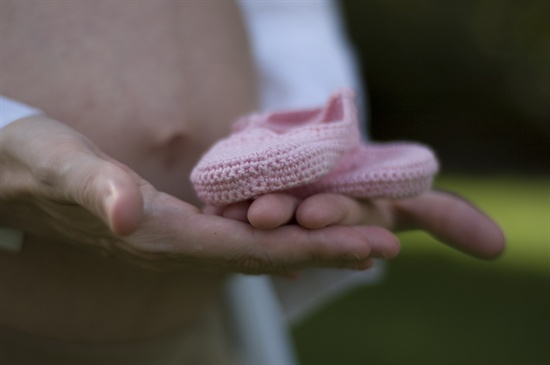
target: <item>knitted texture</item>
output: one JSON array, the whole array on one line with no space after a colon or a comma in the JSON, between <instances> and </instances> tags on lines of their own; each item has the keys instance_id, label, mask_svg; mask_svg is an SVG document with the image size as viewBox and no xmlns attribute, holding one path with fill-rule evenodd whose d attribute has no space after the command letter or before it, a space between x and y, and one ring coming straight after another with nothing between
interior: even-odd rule
<instances>
[{"instance_id":1,"label":"knitted texture","mask_svg":"<svg viewBox=\"0 0 550 365\"><path fill-rule=\"evenodd\" d=\"M360 198L403 198L413 196L430 189L433 178L438 170L438 163L432 151L428 148L419 144L400 142L381 144L364 144L344 155L331 172L312 183L290 190L290 193L302 198L319 193L339 193Z\"/></svg>"},{"instance_id":2,"label":"knitted texture","mask_svg":"<svg viewBox=\"0 0 550 365\"><path fill-rule=\"evenodd\" d=\"M253 198L266 193L285 190L308 184L328 174L344 154L359 145L360 141L359 131L353 93L346 89L334 93L322 108L283 112L255 114L239 119L234 126L234 133L213 145L200 160L191 173L191 179L198 196L203 202L214 205L224 205Z\"/></svg>"}]
</instances>

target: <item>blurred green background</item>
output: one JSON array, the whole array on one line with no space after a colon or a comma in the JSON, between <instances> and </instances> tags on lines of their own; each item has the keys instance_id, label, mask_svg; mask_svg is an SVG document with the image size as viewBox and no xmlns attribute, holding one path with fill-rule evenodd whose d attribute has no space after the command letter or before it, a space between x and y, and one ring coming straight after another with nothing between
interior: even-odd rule
<instances>
[{"instance_id":1,"label":"blurred green background","mask_svg":"<svg viewBox=\"0 0 550 365\"><path fill-rule=\"evenodd\" d=\"M434 146L444 167L435 186L458 192L479 206L501 224L508 239L507 250L501 258L489 263L470 258L438 243L423 232L401 233L402 254L389 264L386 279L378 285L358 289L336 300L294 327L293 334L302 364L372 364L379 365L418 364L512 364L517 365L550 364L550 32L550 0L346 0L342 2L349 33L358 53L369 94L371 138L377 140L415 140Z\"/></svg>"}]
</instances>

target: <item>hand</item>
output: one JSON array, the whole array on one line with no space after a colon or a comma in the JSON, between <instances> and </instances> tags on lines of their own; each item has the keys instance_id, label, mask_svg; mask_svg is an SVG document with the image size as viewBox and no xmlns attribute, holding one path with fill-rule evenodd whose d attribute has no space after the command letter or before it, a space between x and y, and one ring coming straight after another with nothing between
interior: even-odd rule
<instances>
[{"instance_id":1,"label":"hand","mask_svg":"<svg viewBox=\"0 0 550 365\"><path fill-rule=\"evenodd\" d=\"M266 194L251 202L238 203L224 208L208 208L223 216L249 222L257 228L268 229L284 225L293 219L302 227L314 230L329 227L367 225L375 225L391 231L398 231L420 229L431 234L444 243L474 257L489 259L499 256L504 250L505 238L498 225L474 206L456 195L438 191L429 191L419 196L401 200L385 200L367 201L336 194L319 194L310 197L301 202L289 194Z\"/></svg>"},{"instance_id":2,"label":"hand","mask_svg":"<svg viewBox=\"0 0 550 365\"><path fill-rule=\"evenodd\" d=\"M364 269L370 265L372 257L394 257L399 249L397 239L388 231L377 227L338 225L312 230L295 225L266 230L239 221L201 212L197 207L158 191L126 166L105 155L89 140L64 124L42 117L32 117L15 122L2 130L1 137L0 217L1 224L24 230L26 234L47 242L53 240L79 245L103 253L135 261L146 266L171 267L205 271L283 274L307 267L340 267Z\"/></svg>"}]
</instances>

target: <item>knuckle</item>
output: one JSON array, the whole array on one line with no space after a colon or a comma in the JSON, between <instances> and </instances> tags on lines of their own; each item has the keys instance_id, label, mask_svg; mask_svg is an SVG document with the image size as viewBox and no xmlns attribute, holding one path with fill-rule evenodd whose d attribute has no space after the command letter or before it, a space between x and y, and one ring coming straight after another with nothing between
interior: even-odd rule
<instances>
[{"instance_id":1,"label":"knuckle","mask_svg":"<svg viewBox=\"0 0 550 365\"><path fill-rule=\"evenodd\" d=\"M71 184L74 188L68 188L64 190L67 192L73 192L74 196L71 196L76 202L89 208L94 207L97 212L101 211L101 200L98 200L99 197L106 196L111 187L112 177L118 175L119 168L110 162L102 161L99 165L97 161L93 161L87 167L84 163L82 166L75 166L73 171L67 173L63 178L65 184Z\"/></svg>"}]
</instances>

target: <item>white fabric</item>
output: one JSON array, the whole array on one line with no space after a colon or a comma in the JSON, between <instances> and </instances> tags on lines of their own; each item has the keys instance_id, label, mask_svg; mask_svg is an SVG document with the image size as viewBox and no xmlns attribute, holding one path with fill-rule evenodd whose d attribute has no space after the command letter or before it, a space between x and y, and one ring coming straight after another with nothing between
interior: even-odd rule
<instances>
[{"instance_id":1,"label":"white fabric","mask_svg":"<svg viewBox=\"0 0 550 365\"><path fill-rule=\"evenodd\" d=\"M249 35L253 56L258 69L261 106L264 110L275 110L314 107L324 104L332 92L342 87L353 88L358 95L362 132L366 135L365 122L364 91L361 84L356 57L346 38L341 20L340 10L335 1L328 0L239 0Z\"/></svg>"},{"instance_id":2,"label":"white fabric","mask_svg":"<svg viewBox=\"0 0 550 365\"><path fill-rule=\"evenodd\" d=\"M32 107L6 97L0 96L0 129L17 120L21 119L35 115L40 115L44 113L40 110Z\"/></svg>"},{"instance_id":3,"label":"white fabric","mask_svg":"<svg viewBox=\"0 0 550 365\"><path fill-rule=\"evenodd\" d=\"M268 276L256 276L234 275L230 279L226 287L226 297L231 316L231 321L237 353L240 355L239 364L246 365L264 365L277 364L292 365L297 364L292 344L289 339L287 323L280 320L281 309Z\"/></svg>"},{"instance_id":4,"label":"white fabric","mask_svg":"<svg viewBox=\"0 0 550 365\"><path fill-rule=\"evenodd\" d=\"M346 39L337 5L333 0L239 0L249 34L253 57L258 68L262 106L264 110L288 109L317 106L323 104L334 90L343 87L350 87L358 91L358 101L363 99L361 83L354 54ZM284 279L274 279L274 286L280 296L285 318L293 322L298 321L310 312L345 289L362 284L368 284L378 281L384 270L384 262L378 262L375 270L360 272L349 270L306 270L300 279L289 282Z\"/></svg>"},{"instance_id":5,"label":"white fabric","mask_svg":"<svg viewBox=\"0 0 550 365\"><path fill-rule=\"evenodd\" d=\"M262 109L267 110L291 109L322 105L334 90L343 87L350 87L356 90L359 101L365 100L354 55L345 39L336 4L330 0L239 0L249 34L252 51L258 70ZM297 364L290 340L289 326L305 318L324 304L351 289L363 285L379 282L385 271L385 262L376 260L375 267L362 273L350 270L312 269L303 271L297 280L239 275L233 276L228 287L229 308L235 323L234 332L245 364ZM366 115L363 108L361 119Z\"/></svg>"},{"instance_id":6,"label":"white fabric","mask_svg":"<svg viewBox=\"0 0 550 365\"><path fill-rule=\"evenodd\" d=\"M358 90L358 82L350 50L343 36L336 6L332 1L270 1L240 0L241 6L249 32L253 54L259 69L262 107L271 110L309 107L314 107L324 103L332 91L342 87L351 87Z\"/></svg>"},{"instance_id":7,"label":"white fabric","mask_svg":"<svg viewBox=\"0 0 550 365\"><path fill-rule=\"evenodd\" d=\"M374 266L367 271L362 272L340 269L311 269L304 271L299 279L295 280L286 280L278 278L272 279L274 287L278 295L279 303L283 316L290 324L294 324L303 320L313 314L327 304L353 289L367 285L371 285L379 283L385 274L385 262L380 260L374 260Z\"/></svg>"},{"instance_id":8,"label":"white fabric","mask_svg":"<svg viewBox=\"0 0 550 365\"><path fill-rule=\"evenodd\" d=\"M321 105L336 88L347 87L354 88L358 94L358 100L364 100L354 57L343 36L337 5L331 0L314 1L308 0L239 0L249 34L253 57L258 69L262 108L266 110L301 108ZM384 262L378 261L373 269L365 272L358 272L350 270L312 269L302 272L300 278L292 281L283 279L237 275L232 276L227 289L228 308L234 320L234 332L244 364L277 364L294 365L296 361L289 334L289 326L304 318L318 308L350 289L362 285L378 282L384 271Z\"/></svg>"}]
</instances>

